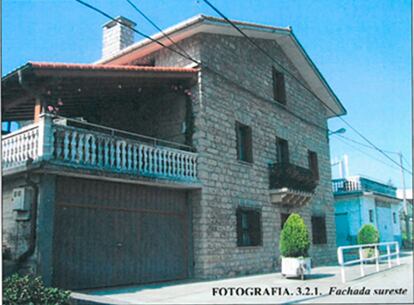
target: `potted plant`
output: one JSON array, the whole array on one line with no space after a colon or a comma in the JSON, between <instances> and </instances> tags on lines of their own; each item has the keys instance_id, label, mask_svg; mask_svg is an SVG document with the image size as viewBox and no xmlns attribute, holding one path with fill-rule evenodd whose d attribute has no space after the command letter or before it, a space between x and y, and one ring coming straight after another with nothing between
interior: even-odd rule
<instances>
[{"instance_id":1,"label":"potted plant","mask_svg":"<svg viewBox=\"0 0 414 305\"><path fill-rule=\"evenodd\" d=\"M295 213L292 213L285 222L281 233L279 246L281 255L282 256L281 269L282 275L286 277L301 277L303 280L306 274L307 275L311 273L311 260L308 254L310 243L308 231L306 226L301 216Z\"/></svg>"},{"instance_id":2,"label":"potted plant","mask_svg":"<svg viewBox=\"0 0 414 305\"><path fill-rule=\"evenodd\" d=\"M361 228L359 232L358 231L357 240L358 244L369 244L378 243L379 241L379 233L375 226L371 224L366 224L361 227ZM363 258L371 258L375 256L375 248L371 247L369 247L362 250L362 254Z\"/></svg>"}]
</instances>

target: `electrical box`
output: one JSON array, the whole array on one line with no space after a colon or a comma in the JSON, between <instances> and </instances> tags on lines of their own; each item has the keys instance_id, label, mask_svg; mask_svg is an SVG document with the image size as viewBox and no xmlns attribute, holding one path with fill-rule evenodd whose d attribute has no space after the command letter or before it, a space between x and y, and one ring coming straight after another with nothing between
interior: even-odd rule
<instances>
[{"instance_id":1,"label":"electrical box","mask_svg":"<svg viewBox=\"0 0 414 305\"><path fill-rule=\"evenodd\" d=\"M30 209L31 203L33 199L33 191L31 188L25 187L20 187L22 188L17 188L13 189L12 197L13 209L13 210L20 211L29 211Z\"/></svg>"}]
</instances>

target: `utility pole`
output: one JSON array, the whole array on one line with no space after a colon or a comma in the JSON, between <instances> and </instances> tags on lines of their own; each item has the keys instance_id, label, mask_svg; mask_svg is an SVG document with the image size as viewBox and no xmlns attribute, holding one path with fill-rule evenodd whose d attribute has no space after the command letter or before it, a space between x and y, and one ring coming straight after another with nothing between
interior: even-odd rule
<instances>
[{"instance_id":1,"label":"utility pole","mask_svg":"<svg viewBox=\"0 0 414 305\"><path fill-rule=\"evenodd\" d=\"M405 224L406 234L409 245L413 244L412 243L411 238L410 226L410 222L408 212L408 208L406 196L405 178L404 174L403 161L402 153L400 152L399 151L400 167L402 178L402 186L403 202L404 214Z\"/></svg>"}]
</instances>

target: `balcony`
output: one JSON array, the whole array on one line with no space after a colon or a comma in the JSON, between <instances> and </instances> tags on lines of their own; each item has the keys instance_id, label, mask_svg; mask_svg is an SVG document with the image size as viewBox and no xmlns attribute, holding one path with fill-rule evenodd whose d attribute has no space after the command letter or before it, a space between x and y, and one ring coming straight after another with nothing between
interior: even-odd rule
<instances>
[{"instance_id":1,"label":"balcony","mask_svg":"<svg viewBox=\"0 0 414 305\"><path fill-rule=\"evenodd\" d=\"M198 181L197 176L197 154L191 151L191 147L106 127L79 121L47 115L42 115L38 123L30 125L2 137L2 153L3 171L5 175L18 170L26 170L28 166L43 163L66 167L73 170L94 171L154 179L178 182L194 183Z\"/></svg>"},{"instance_id":2,"label":"balcony","mask_svg":"<svg viewBox=\"0 0 414 305\"><path fill-rule=\"evenodd\" d=\"M272 203L278 203L290 205L305 205L309 202L318 183L310 169L304 168L293 164L280 162L272 164L269 168L270 194Z\"/></svg>"},{"instance_id":3,"label":"balcony","mask_svg":"<svg viewBox=\"0 0 414 305\"><path fill-rule=\"evenodd\" d=\"M392 186L377 182L367 178L356 176L358 177L351 177L348 179L340 178L342 179L336 179L332 180L332 190L335 195L343 195L353 193L371 192L376 194L383 195L390 197L396 197L396 188Z\"/></svg>"}]
</instances>

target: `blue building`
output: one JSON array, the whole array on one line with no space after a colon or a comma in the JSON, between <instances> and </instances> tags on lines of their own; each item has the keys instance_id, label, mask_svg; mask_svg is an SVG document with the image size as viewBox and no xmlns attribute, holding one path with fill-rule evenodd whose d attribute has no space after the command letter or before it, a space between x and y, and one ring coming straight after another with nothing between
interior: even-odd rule
<instances>
[{"instance_id":1,"label":"blue building","mask_svg":"<svg viewBox=\"0 0 414 305\"><path fill-rule=\"evenodd\" d=\"M380 242L393 241L397 241L401 244L402 236L401 238L400 210L402 207L401 200L397 198L395 187L374 181L370 179L358 176L331 180L332 184L335 203L336 238L337 246L357 244L357 233L364 224L372 224L378 229L380 236Z\"/></svg>"}]
</instances>

